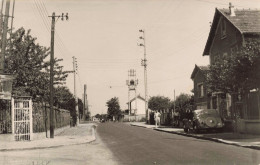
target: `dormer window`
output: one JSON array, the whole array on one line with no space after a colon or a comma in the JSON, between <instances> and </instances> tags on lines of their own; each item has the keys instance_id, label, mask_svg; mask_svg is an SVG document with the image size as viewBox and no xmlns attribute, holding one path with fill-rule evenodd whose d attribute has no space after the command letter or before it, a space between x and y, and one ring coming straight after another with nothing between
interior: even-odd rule
<instances>
[{"instance_id":1,"label":"dormer window","mask_svg":"<svg viewBox=\"0 0 260 165\"><path fill-rule=\"evenodd\" d=\"M223 19L221 23L221 37L222 39L226 37L226 21Z\"/></svg>"}]
</instances>

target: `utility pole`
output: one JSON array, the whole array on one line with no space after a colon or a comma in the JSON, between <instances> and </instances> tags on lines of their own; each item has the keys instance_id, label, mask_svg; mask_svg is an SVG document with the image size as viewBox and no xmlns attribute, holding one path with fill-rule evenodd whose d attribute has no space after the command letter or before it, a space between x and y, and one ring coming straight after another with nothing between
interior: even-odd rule
<instances>
[{"instance_id":1,"label":"utility pole","mask_svg":"<svg viewBox=\"0 0 260 165\"><path fill-rule=\"evenodd\" d=\"M6 0L6 6L4 18L3 30L2 39L1 51L0 62L0 73L4 73L4 63L5 59L6 43L7 36L8 26L9 12L10 4L10 0Z\"/></svg>"},{"instance_id":2,"label":"utility pole","mask_svg":"<svg viewBox=\"0 0 260 165\"><path fill-rule=\"evenodd\" d=\"M64 16L68 21L68 12L65 16L62 12L62 15L55 15L55 12L53 12L52 16L48 16L52 18L51 33L51 45L50 62L50 138L54 138L54 117L53 102L54 90L53 90L54 72L53 70L54 66L54 41L55 27L56 19L57 17L57 21L61 16L61 20L64 20Z\"/></svg>"},{"instance_id":3,"label":"utility pole","mask_svg":"<svg viewBox=\"0 0 260 165\"><path fill-rule=\"evenodd\" d=\"M128 86L128 119L130 123L130 117L131 113L130 110L131 106L130 101L130 92L129 88L130 84L129 79L130 81L130 71L128 71L128 79L126 83Z\"/></svg>"},{"instance_id":4,"label":"utility pole","mask_svg":"<svg viewBox=\"0 0 260 165\"><path fill-rule=\"evenodd\" d=\"M144 59L141 60L141 66L144 66L144 81L145 97L145 103L146 117L147 123L150 123L150 119L148 105L148 93L147 78L147 66L146 51L145 36L145 31L142 29L138 31L143 34L142 35L142 36L139 37L139 39L143 40L143 43L138 44L138 46L142 46L144 49Z\"/></svg>"},{"instance_id":5,"label":"utility pole","mask_svg":"<svg viewBox=\"0 0 260 165\"><path fill-rule=\"evenodd\" d=\"M75 105L77 120L76 118L77 122L76 120L76 125L79 125L79 113L78 104L77 93L76 89L77 91L76 86L76 76L78 67L77 66L77 58L73 56L72 59L73 57L73 65L74 79L74 92L75 104L77 105Z\"/></svg>"},{"instance_id":6,"label":"utility pole","mask_svg":"<svg viewBox=\"0 0 260 165\"><path fill-rule=\"evenodd\" d=\"M11 22L11 35L12 33L13 28L13 24L14 12L15 4L15 0L13 0L13 6L12 11L12 15L11 19L12 17Z\"/></svg>"},{"instance_id":7,"label":"utility pole","mask_svg":"<svg viewBox=\"0 0 260 165\"><path fill-rule=\"evenodd\" d=\"M1 13L0 18L0 36L2 37L3 23L3 12L4 0L2 0L1 9L0 13L1 11L0 15Z\"/></svg>"},{"instance_id":8,"label":"utility pole","mask_svg":"<svg viewBox=\"0 0 260 165\"><path fill-rule=\"evenodd\" d=\"M176 102L175 93L175 88L174 90L174 113L175 111Z\"/></svg>"},{"instance_id":9,"label":"utility pole","mask_svg":"<svg viewBox=\"0 0 260 165\"><path fill-rule=\"evenodd\" d=\"M176 103L175 96L175 88L174 90L174 108L172 114L172 119L174 117L175 109L175 103L176 105L175 101Z\"/></svg>"},{"instance_id":10,"label":"utility pole","mask_svg":"<svg viewBox=\"0 0 260 165\"><path fill-rule=\"evenodd\" d=\"M86 108L86 92L87 86L88 85L84 84L84 97L83 98L84 100L83 105L84 103L83 108L83 120L85 120L86 116L85 112Z\"/></svg>"}]
</instances>

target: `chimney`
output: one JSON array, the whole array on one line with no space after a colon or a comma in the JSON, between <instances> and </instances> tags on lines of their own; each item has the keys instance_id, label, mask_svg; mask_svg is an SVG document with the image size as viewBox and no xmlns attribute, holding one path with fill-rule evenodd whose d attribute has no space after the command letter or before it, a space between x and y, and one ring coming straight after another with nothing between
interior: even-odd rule
<instances>
[{"instance_id":1,"label":"chimney","mask_svg":"<svg viewBox=\"0 0 260 165\"><path fill-rule=\"evenodd\" d=\"M234 5L233 7L230 1L229 6L229 12L230 16L236 16L235 13Z\"/></svg>"}]
</instances>

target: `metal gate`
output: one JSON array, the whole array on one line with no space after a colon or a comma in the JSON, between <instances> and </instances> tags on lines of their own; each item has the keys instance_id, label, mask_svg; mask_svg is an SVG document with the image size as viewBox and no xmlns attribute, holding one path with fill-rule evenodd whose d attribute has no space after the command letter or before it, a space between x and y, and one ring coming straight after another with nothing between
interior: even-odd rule
<instances>
[{"instance_id":1,"label":"metal gate","mask_svg":"<svg viewBox=\"0 0 260 165\"><path fill-rule=\"evenodd\" d=\"M33 131L32 118L32 102L31 97L15 97L17 98L12 98L12 132L14 135L14 140L18 141L23 140L32 140Z\"/></svg>"}]
</instances>

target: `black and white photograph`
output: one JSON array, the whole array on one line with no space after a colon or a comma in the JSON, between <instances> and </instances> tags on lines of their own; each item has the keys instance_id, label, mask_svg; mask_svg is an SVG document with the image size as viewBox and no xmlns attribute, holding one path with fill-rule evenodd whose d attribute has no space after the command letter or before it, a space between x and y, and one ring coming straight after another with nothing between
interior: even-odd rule
<instances>
[{"instance_id":1,"label":"black and white photograph","mask_svg":"<svg viewBox=\"0 0 260 165\"><path fill-rule=\"evenodd\" d=\"M0 0L0 165L205 165L260 165L260 0L254 0Z\"/></svg>"}]
</instances>

